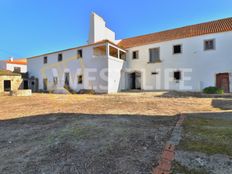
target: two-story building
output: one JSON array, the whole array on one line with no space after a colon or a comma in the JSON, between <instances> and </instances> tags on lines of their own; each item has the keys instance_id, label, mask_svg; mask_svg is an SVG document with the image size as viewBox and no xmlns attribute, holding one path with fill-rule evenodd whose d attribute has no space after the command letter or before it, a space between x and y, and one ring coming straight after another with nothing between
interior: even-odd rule
<instances>
[{"instance_id":1,"label":"two-story building","mask_svg":"<svg viewBox=\"0 0 232 174\"><path fill-rule=\"evenodd\" d=\"M39 89L44 90L52 90L61 89L67 86L73 90L78 91L82 89L92 89L98 92L102 92L109 93L132 89L151 90L175 90L200 91L204 88L210 86L216 86L229 93L232 89L232 69L231 65L232 61L232 51L231 47L232 39L232 18L228 18L210 22L159 32L141 36L119 40L115 40L115 33L106 27L105 21L99 16L94 13L91 15L89 39L87 45L32 57L28 59L28 70L31 77L35 78Z\"/></svg>"}]
</instances>

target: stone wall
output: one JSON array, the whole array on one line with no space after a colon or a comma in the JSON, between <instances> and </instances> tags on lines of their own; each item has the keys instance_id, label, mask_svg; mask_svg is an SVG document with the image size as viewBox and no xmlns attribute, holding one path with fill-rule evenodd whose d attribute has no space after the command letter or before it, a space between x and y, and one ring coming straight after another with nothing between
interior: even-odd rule
<instances>
[{"instance_id":1,"label":"stone wall","mask_svg":"<svg viewBox=\"0 0 232 174\"><path fill-rule=\"evenodd\" d=\"M10 96L31 96L32 95L32 91L29 89L25 90L21 90L13 91L10 92Z\"/></svg>"},{"instance_id":2,"label":"stone wall","mask_svg":"<svg viewBox=\"0 0 232 174\"><path fill-rule=\"evenodd\" d=\"M10 80L11 82L11 91L16 91L18 90L20 86L23 81L22 77L20 76L0 76L0 93L3 93L4 91L4 80Z\"/></svg>"}]
</instances>

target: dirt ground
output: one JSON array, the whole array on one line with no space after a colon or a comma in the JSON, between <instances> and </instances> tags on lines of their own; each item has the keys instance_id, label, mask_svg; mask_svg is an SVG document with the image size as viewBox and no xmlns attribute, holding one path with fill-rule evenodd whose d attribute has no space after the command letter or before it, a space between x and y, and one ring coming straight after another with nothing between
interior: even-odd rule
<instances>
[{"instance_id":1,"label":"dirt ground","mask_svg":"<svg viewBox=\"0 0 232 174\"><path fill-rule=\"evenodd\" d=\"M214 114L225 110L229 113L232 108L232 99L229 95L225 98L211 98L204 96L196 96L199 94L193 94L153 92L139 93L134 92L132 93L123 93L107 95L67 95L45 94L34 94L28 97L18 97L0 96L0 174L11 174L18 173L29 174L40 173L45 174L55 173L100 174L131 174L147 174L151 172L152 166L156 166L163 147L165 143L169 138L177 119L176 114L183 113L199 114L201 112ZM180 173L189 174L191 173L198 174L193 172L194 166L190 169L186 168L187 162L194 164L198 162L193 160L205 160L204 152L196 150L196 152L187 150L182 146L177 152L179 157L176 161L176 168ZM204 141L215 141L211 135L217 135L215 131L210 133ZM181 163L181 159L189 158L191 159ZM219 130L226 125L217 125ZM189 142L188 136L183 135L185 139ZM188 134L195 133L190 130ZM216 161L220 158L212 158ZM208 161L212 159L207 156ZM196 137L194 134L189 137ZM195 146L200 149L202 146ZM229 159L229 165L232 159ZM199 140L203 140L201 136ZM198 142L198 139L193 141Z\"/></svg>"},{"instance_id":2,"label":"dirt ground","mask_svg":"<svg viewBox=\"0 0 232 174\"><path fill-rule=\"evenodd\" d=\"M217 99L215 103L213 98L201 98L181 96L175 95L177 96L168 95L168 96L162 93L155 93L151 92L149 93L122 93L110 95L67 95L45 94L33 94L33 96L25 97L10 97L8 96L0 97L0 120L22 117L36 115L55 113L73 113L96 114L118 114L141 115L166 115L170 116L175 115L181 112L187 113L202 112L220 111L221 102L224 107L225 103L221 99ZM232 104L231 99L227 99L227 102L230 102L228 107L231 108Z\"/></svg>"},{"instance_id":3,"label":"dirt ground","mask_svg":"<svg viewBox=\"0 0 232 174\"><path fill-rule=\"evenodd\" d=\"M165 143L168 139L177 119L176 117L171 117L159 116L155 117L139 116L95 115L59 114L47 115L14 119L0 122L0 174L12 174L16 173L31 174L39 173L46 174L62 174L60 173L69 174L75 173L80 174L150 174L152 170L152 166L158 162L159 156Z\"/></svg>"}]
</instances>

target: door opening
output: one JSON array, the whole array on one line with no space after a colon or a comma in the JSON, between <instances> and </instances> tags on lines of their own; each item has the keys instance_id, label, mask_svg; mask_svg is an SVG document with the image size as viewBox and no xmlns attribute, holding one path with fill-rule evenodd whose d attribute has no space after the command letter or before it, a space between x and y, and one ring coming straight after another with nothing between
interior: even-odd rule
<instances>
[{"instance_id":1,"label":"door opening","mask_svg":"<svg viewBox=\"0 0 232 174\"><path fill-rule=\"evenodd\" d=\"M129 80L130 78L129 82L130 84L129 83L130 89L134 89L141 90L141 73L137 72L132 72L134 73L129 74Z\"/></svg>"},{"instance_id":2,"label":"door opening","mask_svg":"<svg viewBox=\"0 0 232 174\"><path fill-rule=\"evenodd\" d=\"M9 80L4 80L4 91L7 91L5 92L10 91L11 91L11 81Z\"/></svg>"},{"instance_id":3,"label":"door opening","mask_svg":"<svg viewBox=\"0 0 232 174\"><path fill-rule=\"evenodd\" d=\"M67 71L67 73L65 73L65 86L69 87L70 85L70 75Z\"/></svg>"},{"instance_id":4,"label":"door opening","mask_svg":"<svg viewBox=\"0 0 232 174\"><path fill-rule=\"evenodd\" d=\"M48 83L48 79L46 78L44 79L43 80L43 90L46 91L47 91L48 87L47 88Z\"/></svg>"},{"instance_id":5,"label":"door opening","mask_svg":"<svg viewBox=\"0 0 232 174\"><path fill-rule=\"evenodd\" d=\"M29 89L29 87L28 80L25 80L23 81L24 89Z\"/></svg>"},{"instance_id":6,"label":"door opening","mask_svg":"<svg viewBox=\"0 0 232 174\"><path fill-rule=\"evenodd\" d=\"M216 77L216 87L221 89L224 90L225 93L229 93L230 91L230 84L229 77L229 73L219 73L221 74L217 74Z\"/></svg>"}]
</instances>

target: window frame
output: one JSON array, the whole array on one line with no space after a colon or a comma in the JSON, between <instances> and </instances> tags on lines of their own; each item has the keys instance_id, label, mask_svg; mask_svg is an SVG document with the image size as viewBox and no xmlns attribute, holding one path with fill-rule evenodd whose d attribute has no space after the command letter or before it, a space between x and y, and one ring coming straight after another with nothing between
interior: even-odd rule
<instances>
[{"instance_id":1,"label":"window frame","mask_svg":"<svg viewBox=\"0 0 232 174\"><path fill-rule=\"evenodd\" d=\"M60 53L58 55L58 62L62 62L63 60L63 55L64 54ZM61 59L60 60L60 58L61 58Z\"/></svg>"},{"instance_id":2,"label":"window frame","mask_svg":"<svg viewBox=\"0 0 232 174\"><path fill-rule=\"evenodd\" d=\"M184 53L183 52L183 45L181 44L177 44L173 45L173 55L176 55ZM175 46L180 46L180 52L179 53L175 53Z\"/></svg>"},{"instance_id":3,"label":"window frame","mask_svg":"<svg viewBox=\"0 0 232 174\"><path fill-rule=\"evenodd\" d=\"M149 48L148 53L149 51L149 62L147 63L161 63L162 62L161 59L161 48L159 47L155 47L153 48ZM159 59L154 61L151 61L151 52L150 51L154 49L158 49L159 51Z\"/></svg>"},{"instance_id":4,"label":"window frame","mask_svg":"<svg viewBox=\"0 0 232 174\"><path fill-rule=\"evenodd\" d=\"M77 81L78 85L84 84L83 83L83 75L78 75L77 77ZM81 77L81 81L80 83L80 79Z\"/></svg>"},{"instance_id":5,"label":"window frame","mask_svg":"<svg viewBox=\"0 0 232 174\"><path fill-rule=\"evenodd\" d=\"M15 66L13 72L17 73L21 73L22 72L22 68L18 66Z\"/></svg>"},{"instance_id":6,"label":"window frame","mask_svg":"<svg viewBox=\"0 0 232 174\"><path fill-rule=\"evenodd\" d=\"M179 70L177 70L173 72L173 75L174 81L178 82L182 80L182 72ZM179 73L179 79L175 78L175 73Z\"/></svg>"},{"instance_id":7,"label":"window frame","mask_svg":"<svg viewBox=\"0 0 232 174\"><path fill-rule=\"evenodd\" d=\"M203 41L203 45L204 51L211 51L216 50L216 39L207 39ZM207 49L206 46L206 42L208 42L209 41L213 41L213 48Z\"/></svg>"},{"instance_id":8,"label":"window frame","mask_svg":"<svg viewBox=\"0 0 232 174\"><path fill-rule=\"evenodd\" d=\"M43 58L43 64L47 64L48 62L48 58L49 57L45 56ZM46 60L46 61L45 62L45 60Z\"/></svg>"},{"instance_id":9,"label":"window frame","mask_svg":"<svg viewBox=\"0 0 232 174\"><path fill-rule=\"evenodd\" d=\"M56 76L53 77L53 82L54 86L57 86L58 84L58 77Z\"/></svg>"},{"instance_id":10,"label":"window frame","mask_svg":"<svg viewBox=\"0 0 232 174\"><path fill-rule=\"evenodd\" d=\"M79 58L83 58L83 50L82 49L78 49L77 52L77 56L78 60Z\"/></svg>"},{"instance_id":11,"label":"window frame","mask_svg":"<svg viewBox=\"0 0 232 174\"><path fill-rule=\"evenodd\" d=\"M134 50L136 51L132 51L132 60L136 60L139 59L139 50ZM135 53L137 57L135 59L134 57L134 53Z\"/></svg>"}]
</instances>

